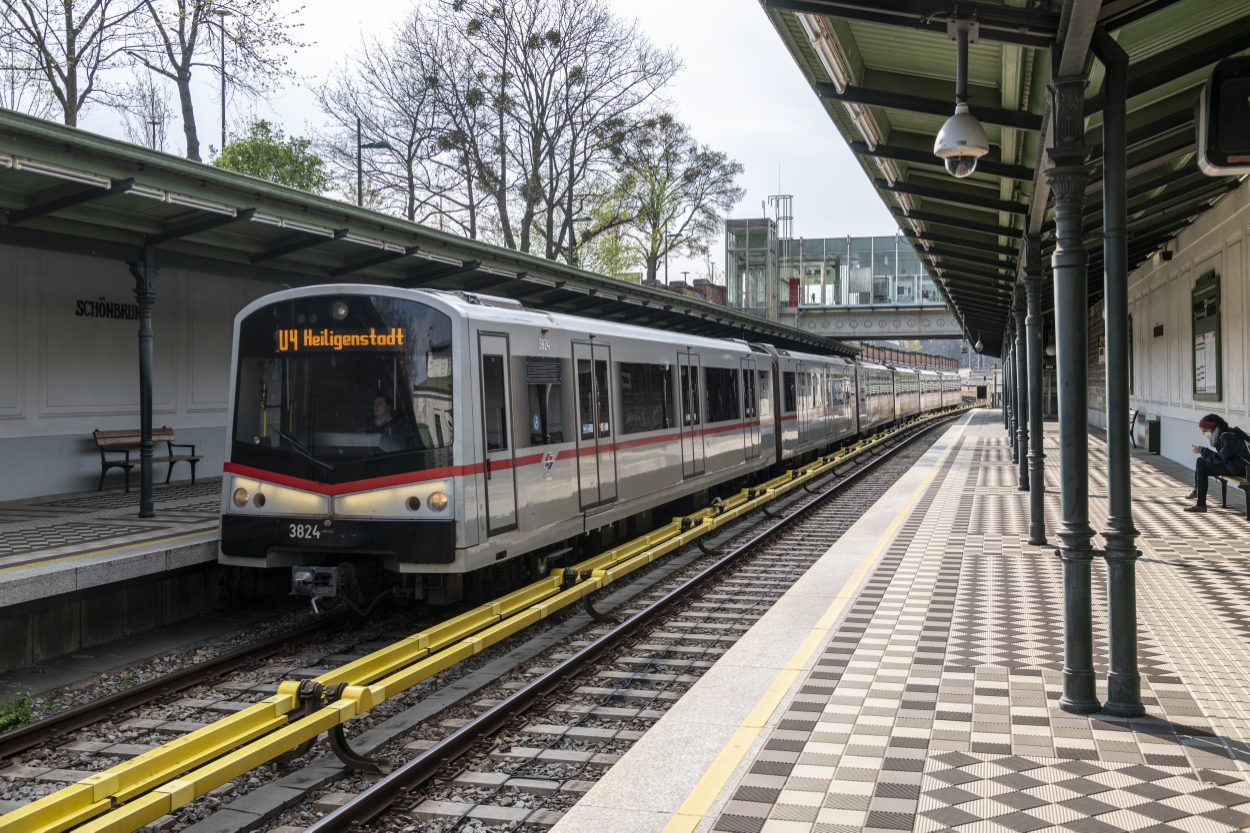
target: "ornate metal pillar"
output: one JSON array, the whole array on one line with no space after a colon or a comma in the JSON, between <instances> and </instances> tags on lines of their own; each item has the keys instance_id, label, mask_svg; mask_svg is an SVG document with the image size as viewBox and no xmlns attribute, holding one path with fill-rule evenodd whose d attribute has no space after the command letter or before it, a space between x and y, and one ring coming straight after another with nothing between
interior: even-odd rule
<instances>
[{"instance_id":1,"label":"ornate metal pillar","mask_svg":"<svg viewBox=\"0 0 1250 833\"><path fill-rule=\"evenodd\" d=\"M1004 350L1003 354L1004 372L1004 400L1008 407L1007 412L1008 419L1007 426L1008 437L1012 453L1012 464L1018 463L1017 426L1018 422L1017 393L1015 374L1016 366L1013 341L1010 324L1004 334Z\"/></svg>"},{"instance_id":2,"label":"ornate metal pillar","mask_svg":"<svg viewBox=\"0 0 1250 833\"><path fill-rule=\"evenodd\" d=\"M1084 145L1083 102L1088 80L1082 76L1060 76L1050 81L1052 146L1046 149L1055 166L1044 173L1054 196L1057 246L1052 256L1056 326L1063 519L1058 553L1063 562L1065 659L1061 708L1072 713L1089 713L1099 710L1093 666L1091 565L1093 531L1088 522L1088 368L1087 277L1088 257L1083 244L1083 200L1091 169L1085 164L1091 149Z\"/></svg>"},{"instance_id":3,"label":"ornate metal pillar","mask_svg":"<svg viewBox=\"0 0 1250 833\"><path fill-rule=\"evenodd\" d=\"M1041 273L1040 236L1026 235L1023 242L1025 265L1025 286L1027 305L1026 323L1028 347L1027 353L1028 377L1028 413L1030 448L1028 456L1030 485L1030 527L1029 544L1044 546L1047 542L1045 532L1045 470L1043 446L1044 434L1042 424L1042 365L1044 349L1043 321L1040 309Z\"/></svg>"},{"instance_id":4,"label":"ornate metal pillar","mask_svg":"<svg viewBox=\"0 0 1250 833\"><path fill-rule=\"evenodd\" d=\"M1027 385L1027 357L1024 289L1020 288L1015 292L1014 309L1014 323L1016 339L1014 370L1017 395L1017 423L1016 442L1019 468L1018 491L1029 491L1028 455L1027 457L1029 430L1028 424L1029 396Z\"/></svg>"},{"instance_id":5,"label":"ornate metal pillar","mask_svg":"<svg viewBox=\"0 0 1250 833\"><path fill-rule=\"evenodd\" d=\"M141 431L140 453L141 485L139 518L155 517L153 492L152 461L153 453L152 429L153 373L153 351L152 310L155 298L155 279L158 273L155 263L154 250L146 247L144 263L133 262L128 265L135 280L134 292L139 308L140 425Z\"/></svg>"},{"instance_id":6,"label":"ornate metal pillar","mask_svg":"<svg viewBox=\"0 0 1250 833\"><path fill-rule=\"evenodd\" d=\"M1127 214L1126 105L1129 60L1127 54L1101 26L1094 34L1094 50L1106 68L1103 143L1104 292L1106 319L1106 369L1109 524L1103 533L1108 574L1109 655L1108 699L1103 710L1117 716L1131 717L1143 715L1137 657L1137 637L1135 563L1139 555L1134 543L1138 534L1132 519L1129 424L1128 303L1126 233Z\"/></svg>"}]
</instances>

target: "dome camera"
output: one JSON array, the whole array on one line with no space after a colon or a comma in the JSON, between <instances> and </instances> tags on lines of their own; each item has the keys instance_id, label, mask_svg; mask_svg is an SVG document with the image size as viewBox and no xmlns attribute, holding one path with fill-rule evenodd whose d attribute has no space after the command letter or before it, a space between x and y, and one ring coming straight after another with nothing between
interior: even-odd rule
<instances>
[{"instance_id":1,"label":"dome camera","mask_svg":"<svg viewBox=\"0 0 1250 833\"><path fill-rule=\"evenodd\" d=\"M943 160L949 173L958 178L968 177L975 169L977 160L989 152L989 142L983 127L977 119L971 115L966 102L957 102L956 111L945 123L939 132L934 145L934 154Z\"/></svg>"}]
</instances>

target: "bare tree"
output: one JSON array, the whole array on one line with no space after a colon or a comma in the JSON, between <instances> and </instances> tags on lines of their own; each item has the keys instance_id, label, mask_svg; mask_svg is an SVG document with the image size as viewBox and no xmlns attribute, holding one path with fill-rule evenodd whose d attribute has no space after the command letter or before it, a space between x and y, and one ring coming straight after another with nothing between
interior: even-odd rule
<instances>
[{"instance_id":1,"label":"bare tree","mask_svg":"<svg viewBox=\"0 0 1250 833\"><path fill-rule=\"evenodd\" d=\"M688 128L669 114L663 113L645 119L634 129L629 131L617 150L617 165L623 188L633 196L635 218L630 224L631 236L645 265L646 279L655 280L659 264L668 253L681 249L693 255L703 254L723 224L723 213L729 211L746 193L735 183L744 168L724 154L699 145L690 134Z\"/></svg>"},{"instance_id":2,"label":"bare tree","mask_svg":"<svg viewBox=\"0 0 1250 833\"><path fill-rule=\"evenodd\" d=\"M99 83L101 74L121 59L130 35L137 6L135 0L0 0L4 28L15 46L43 76L62 111L64 124L77 127L79 116L94 98L104 93Z\"/></svg>"},{"instance_id":3,"label":"bare tree","mask_svg":"<svg viewBox=\"0 0 1250 833\"><path fill-rule=\"evenodd\" d=\"M634 24L626 24L611 14L603 0L444 0L438 14L446 31L461 33L473 56L473 62L490 82L498 121L494 204L507 246L531 252L535 235L543 240L546 258L554 258L567 251L566 242L579 208L577 195L591 173L608 159L609 125L649 103L680 68L672 52L653 48ZM513 170L517 177L515 184L509 182Z\"/></svg>"},{"instance_id":4,"label":"bare tree","mask_svg":"<svg viewBox=\"0 0 1250 833\"><path fill-rule=\"evenodd\" d=\"M191 81L194 68L206 67L220 74L223 70L220 59L223 36L227 47L225 72L231 86L249 96L264 97L276 89L284 78L290 77L286 50L304 46L293 38L293 31L300 25L289 22L289 14L276 10L278 0L142 0L143 22L139 39L128 51L129 55L152 71L173 81L178 92L188 159L201 161L200 144L191 93Z\"/></svg>"},{"instance_id":5,"label":"bare tree","mask_svg":"<svg viewBox=\"0 0 1250 833\"><path fill-rule=\"evenodd\" d=\"M0 28L0 107L26 113L41 118L51 118L55 115L58 104L52 94L40 68L30 55L17 41L13 31Z\"/></svg>"},{"instance_id":6,"label":"bare tree","mask_svg":"<svg viewBox=\"0 0 1250 833\"><path fill-rule=\"evenodd\" d=\"M333 132L319 137L318 147L350 194L355 197L356 131L359 122L364 142L386 141L390 148L372 150L361 158L368 200L374 207L393 210L416 223L431 219L438 211L438 198L450 189L442 182L438 143L447 131L446 118L438 106L439 66L431 64L431 56L440 52L436 37L417 15L411 16L389 44L378 39L363 42L349 65L338 68L316 91L319 103L332 122Z\"/></svg>"},{"instance_id":7,"label":"bare tree","mask_svg":"<svg viewBox=\"0 0 1250 833\"><path fill-rule=\"evenodd\" d=\"M127 87L121 98L123 103L119 105L123 116L123 128L128 141L156 150L165 151L170 123L174 116L169 90L150 73Z\"/></svg>"}]
</instances>

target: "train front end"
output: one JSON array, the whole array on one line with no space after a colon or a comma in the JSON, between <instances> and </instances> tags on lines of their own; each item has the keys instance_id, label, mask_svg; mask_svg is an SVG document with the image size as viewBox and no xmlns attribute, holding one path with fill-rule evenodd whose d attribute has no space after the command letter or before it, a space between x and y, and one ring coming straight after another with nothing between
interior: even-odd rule
<instances>
[{"instance_id":1,"label":"train front end","mask_svg":"<svg viewBox=\"0 0 1250 833\"><path fill-rule=\"evenodd\" d=\"M463 487L456 468L455 398L457 391L453 319L434 296L377 287L341 286L287 291L265 297L242 310L235 323L230 425L223 481L220 562L240 566L292 568L292 591L313 597L338 595L345 585L360 581L362 572L454 572L458 513L463 507Z\"/></svg>"}]
</instances>

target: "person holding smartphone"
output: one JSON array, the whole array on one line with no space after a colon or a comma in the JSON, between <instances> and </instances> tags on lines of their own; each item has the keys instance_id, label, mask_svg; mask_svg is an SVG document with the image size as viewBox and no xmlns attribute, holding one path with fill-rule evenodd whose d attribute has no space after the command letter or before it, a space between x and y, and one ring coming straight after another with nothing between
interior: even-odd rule
<instances>
[{"instance_id":1,"label":"person holding smartphone","mask_svg":"<svg viewBox=\"0 0 1250 833\"><path fill-rule=\"evenodd\" d=\"M1250 462L1250 436L1240 428L1231 426L1217 414L1209 414L1200 420L1199 427L1208 442L1207 447L1196 445L1192 446L1192 451L1199 456L1195 463L1195 489L1187 495L1187 499L1197 499L1195 504L1185 508L1185 512L1207 512L1206 499L1210 477L1225 475L1246 476L1247 466Z\"/></svg>"}]
</instances>

